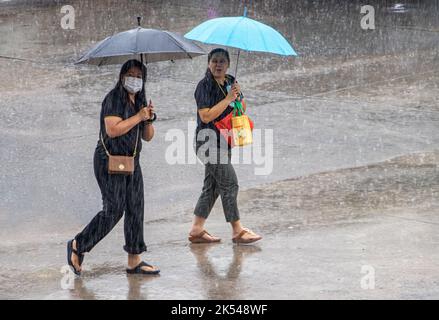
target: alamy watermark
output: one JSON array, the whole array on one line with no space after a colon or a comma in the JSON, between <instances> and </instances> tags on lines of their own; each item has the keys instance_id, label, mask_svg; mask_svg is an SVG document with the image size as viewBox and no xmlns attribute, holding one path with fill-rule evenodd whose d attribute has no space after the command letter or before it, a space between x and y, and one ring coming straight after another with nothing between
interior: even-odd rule
<instances>
[{"instance_id":1,"label":"alamy watermark","mask_svg":"<svg viewBox=\"0 0 439 320\"><path fill-rule=\"evenodd\" d=\"M365 274L361 279L360 281L360 285L363 290L371 290L375 289L375 269L373 266L367 265L363 265L361 268L361 274Z\"/></svg>"},{"instance_id":2,"label":"alamy watermark","mask_svg":"<svg viewBox=\"0 0 439 320\"><path fill-rule=\"evenodd\" d=\"M165 160L167 164L174 165L195 164L198 162L206 162L223 164L228 163L228 156L227 152L218 151L217 138L217 132L212 129L201 129L195 138L195 131L197 124L195 121L188 121L188 131L187 138L185 132L181 129L169 129L165 135L165 140L172 143L167 147L165 154ZM254 129L252 133L253 137L253 143L243 147L235 147L232 152L231 161L232 164L250 164L255 165L254 171L255 175L270 175L273 170L274 153L273 150L273 129ZM227 150L225 138L221 147L222 150ZM197 154L195 153L194 146L197 142L199 146Z\"/></svg>"},{"instance_id":3,"label":"alamy watermark","mask_svg":"<svg viewBox=\"0 0 439 320\"><path fill-rule=\"evenodd\" d=\"M62 29L67 30L71 30L75 29L75 10L73 6L69 5L65 5L61 7L61 13L66 14L61 18L61 22L60 22Z\"/></svg>"},{"instance_id":4,"label":"alamy watermark","mask_svg":"<svg viewBox=\"0 0 439 320\"><path fill-rule=\"evenodd\" d=\"M374 30L375 28L375 9L373 6L369 5L365 5L361 7L360 13L365 15L361 18L360 25L363 30Z\"/></svg>"}]
</instances>

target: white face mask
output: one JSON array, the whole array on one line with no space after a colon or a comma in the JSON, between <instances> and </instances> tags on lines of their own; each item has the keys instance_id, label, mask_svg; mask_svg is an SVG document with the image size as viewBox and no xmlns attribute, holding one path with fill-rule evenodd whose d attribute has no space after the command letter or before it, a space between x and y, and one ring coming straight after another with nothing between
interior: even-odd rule
<instances>
[{"instance_id":1,"label":"white face mask","mask_svg":"<svg viewBox=\"0 0 439 320\"><path fill-rule=\"evenodd\" d=\"M123 85L126 90L130 93L134 94L142 90L143 82L143 80L139 78L133 77L125 77L125 80Z\"/></svg>"}]
</instances>

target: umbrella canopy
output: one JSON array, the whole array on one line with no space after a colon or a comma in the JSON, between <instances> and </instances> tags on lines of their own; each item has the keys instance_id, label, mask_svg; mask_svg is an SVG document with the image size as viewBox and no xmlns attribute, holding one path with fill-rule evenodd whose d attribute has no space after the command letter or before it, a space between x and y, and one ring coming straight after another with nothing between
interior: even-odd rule
<instances>
[{"instance_id":1,"label":"umbrella canopy","mask_svg":"<svg viewBox=\"0 0 439 320\"><path fill-rule=\"evenodd\" d=\"M197 56L206 54L203 49L191 41L186 39L182 36L172 32L153 29L146 29L140 27L141 16L137 17L138 24L137 28L116 34L108 37L98 43L80 58L75 64L82 64L86 63L100 66L112 64L122 64L131 59L136 59L147 64L153 62L192 58ZM146 104L145 96L142 104ZM144 85L146 80L142 75Z\"/></svg>"},{"instance_id":2,"label":"umbrella canopy","mask_svg":"<svg viewBox=\"0 0 439 320\"><path fill-rule=\"evenodd\" d=\"M227 46L249 51L265 52L289 56L297 56L296 52L284 37L277 31L271 27L249 18L245 16L239 17L229 17L217 18L206 21L194 28L189 33L185 34L185 38L202 42L208 44L215 44Z\"/></svg>"},{"instance_id":3,"label":"umbrella canopy","mask_svg":"<svg viewBox=\"0 0 439 320\"><path fill-rule=\"evenodd\" d=\"M162 61L192 58L197 56L206 54L203 49L191 41L186 39L182 36L172 32L153 29L148 29L137 27L137 28L116 34L103 40L98 43L78 60L76 64L86 63L96 65L121 64L130 59L144 60L142 62L148 63Z\"/></svg>"}]
</instances>

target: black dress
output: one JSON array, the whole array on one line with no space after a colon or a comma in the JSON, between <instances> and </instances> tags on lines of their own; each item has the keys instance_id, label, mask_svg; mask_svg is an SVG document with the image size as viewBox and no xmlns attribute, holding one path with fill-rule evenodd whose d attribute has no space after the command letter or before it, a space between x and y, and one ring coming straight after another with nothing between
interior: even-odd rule
<instances>
[{"instance_id":1,"label":"black dress","mask_svg":"<svg viewBox=\"0 0 439 320\"><path fill-rule=\"evenodd\" d=\"M139 161L139 157L142 146L141 138L144 125L143 121L121 137L111 138L106 134L104 119L107 116L116 116L125 120L136 114L138 110L127 101L123 101L117 89L113 89L105 98L102 104L100 119L100 130L106 147L111 155L119 155L132 156L134 151L138 129L137 152L133 175L108 174L108 158L99 138L94 155L94 173L101 191L103 204L103 208L75 238L77 245L77 250L79 254L89 251L112 230L125 213L124 226L125 244L123 248L128 254L139 254L146 251L143 234L144 214L144 199L143 178Z\"/></svg>"}]
</instances>

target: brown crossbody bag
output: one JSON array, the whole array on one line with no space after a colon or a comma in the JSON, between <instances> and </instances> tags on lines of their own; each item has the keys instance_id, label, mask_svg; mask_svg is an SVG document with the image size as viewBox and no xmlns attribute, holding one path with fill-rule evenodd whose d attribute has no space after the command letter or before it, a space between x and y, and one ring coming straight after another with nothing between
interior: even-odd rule
<instances>
[{"instance_id":1,"label":"brown crossbody bag","mask_svg":"<svg viewBox=\"0 0 439 320\"><path fill-rule=\"evenodd\" d=\"M106 153L108 157L108 174L117 174L132 175L134 172L134 159L136 155L139 135L139 125L137 131L136 143L134 149L133 156L115 156L110 154L103 141L102 132L100 134L101 141Z\"/></svg>"}]
</instances>

